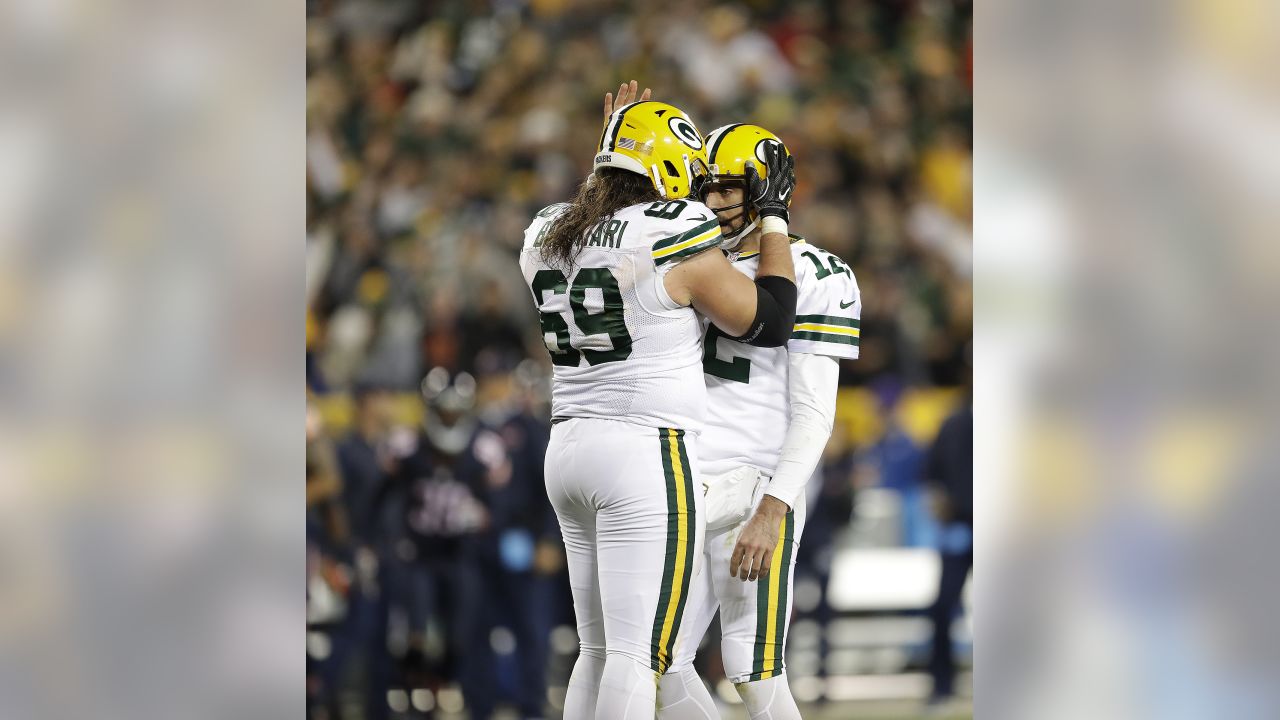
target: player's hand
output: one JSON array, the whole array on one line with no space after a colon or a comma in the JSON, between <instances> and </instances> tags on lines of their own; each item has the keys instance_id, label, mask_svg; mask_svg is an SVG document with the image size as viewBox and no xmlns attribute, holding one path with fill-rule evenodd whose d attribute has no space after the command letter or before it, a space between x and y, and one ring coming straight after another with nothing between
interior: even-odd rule
<instances>
[{"instance_id":1,"label":"player's hand","mask_svg":"<svg viewBox=\"0 0 1280 720\"><path fill-rule=\"evenodd\" d=\"M645 88L642 94L638 94L638 84L636 80L631 80L630 82L621 84L618 90L616 98L612 93L605 93L603 109L603 118L606 123L614 111L623 107L632 102L649 100L651 96L650 88Z\"/></svg>"},{"instance_id":2,"label":"player's hand","mask_svg":"<svg viewBox=\"0 0 1280 720\"><path fill-rule=\"evenodd\" d=\"M786 504L774 497L766 495L741 532L731 556L730 565L730 576L753 581L767 576L777 546L783 519L788 509Z\"/></svg>"},{"instance_id":3,"label":"player's hand","mask_svg":"<svg viewBox=\"0 0 1280 720\"><path fill-rule=\"evenodd\" d=\"M763 178L759 176L754 164L748 163L746 167L747 197L748 208L755 210L758 217L775 216L789 222L788 204L795 187L794 158L790 156L782 157L775 142L765 143L763 151L765 157L767 177Z\"/></svg>"}]
</instances>

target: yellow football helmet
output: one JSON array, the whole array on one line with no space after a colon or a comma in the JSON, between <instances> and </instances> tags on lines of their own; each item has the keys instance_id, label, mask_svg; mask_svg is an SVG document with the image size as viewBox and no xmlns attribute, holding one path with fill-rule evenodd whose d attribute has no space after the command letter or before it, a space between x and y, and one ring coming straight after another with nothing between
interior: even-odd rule
<instances>
[{"instance_id":1,"label":"yellow football helmet","mask_svg":"<svg viewBox=\"0 0 1280 720\"><path fill-rule=\"evenodd\" d=\"M768 177L764 151L765 145L773 143L779 148L782 159L789 156L790 152L780 138L768 130L756 125L737 123L723 126L711 132L705 139L712 183L741 182L745 188L747 165L751 164L760 178ZM755 212L748 207L746 211L746 221L740 229L724 234L723 247L731 251L757 227L758 219ZM725 210L746 206L745 198L743 203L718 209ZM791 205L791 198L787 199L787 206Z\"/></svg>"},{"instance_id":2,"label":"yellow football helmet","mask_svg":"<svg viewBox=\"0 0 1280 720\"><path fill-rule=\"evenodd\" d=\"M672 105L655 101L642 101L629 104L617 110L609 117L598 145L593 168L616 167L648 176L663 199L675 199L687 197L698 181L709 176L704 143L697 129L685 113Z\"/></svg>"}]
</instances>

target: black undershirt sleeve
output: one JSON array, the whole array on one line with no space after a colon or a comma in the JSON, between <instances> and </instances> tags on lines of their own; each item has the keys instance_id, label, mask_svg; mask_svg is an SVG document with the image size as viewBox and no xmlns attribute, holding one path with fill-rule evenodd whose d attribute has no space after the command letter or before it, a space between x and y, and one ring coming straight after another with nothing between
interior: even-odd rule
<instances>
[{"instance_id":1,"label":"black undershirt sleeve","mask_svg":"<svg viewBox=\"0 0 1280 720\"><path fill-rule=\"evenodd\" d=\"M748 331L741 336L732 339L758 347L777 347L785 345L791 336L795 320L797 296L797 289L794 283L782 277L776 276L764 276L756 279L757 293L757 305L756 314Z\"/></svg>"}]
</instances>

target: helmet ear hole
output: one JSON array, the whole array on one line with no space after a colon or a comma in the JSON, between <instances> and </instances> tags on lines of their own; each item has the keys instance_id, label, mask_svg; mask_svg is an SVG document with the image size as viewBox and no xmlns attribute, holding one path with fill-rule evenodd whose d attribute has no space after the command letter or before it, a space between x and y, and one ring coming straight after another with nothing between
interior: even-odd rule
<instances>
[{"instance_id":1,"label":"helmet ear hole","mask_svg":"<svg viewBox=\"0 0 1280 720\"><path fill-rule=\"evenodd\" d=\"M680 174L676 166L669 160L664 160L664 166L668 175L679 178Z\"/></svg>"}]
</instances>

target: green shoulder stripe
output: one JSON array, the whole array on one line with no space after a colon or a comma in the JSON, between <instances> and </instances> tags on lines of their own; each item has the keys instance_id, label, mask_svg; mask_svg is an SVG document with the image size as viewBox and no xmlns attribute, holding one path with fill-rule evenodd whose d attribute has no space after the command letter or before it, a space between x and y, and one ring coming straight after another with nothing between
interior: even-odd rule
<instances>
[{"instance_id":1,"label":"green shoulder stripe","mask_svg":"<svg viewBox=\"0 0 1280 720\"><path fill-rule=\"evenodd\" d=\"M689 230L679 234L655 242L652 249L656 256L662 251L687 241L698 237L706 233L711 229L720 227L715 217Z\"/></svg>"},{"instance_id":2,"label":"green shoulder stripe","mask_svg":"<svg viewBox=\"0 0 1280 720\"><path fill-rule=\"evenodd\" d=\"M660 265L683 258L687 257L718 247L721 241L721 236L717 233L708 239L692 244L671 252L660 257L654 256L655 265Z\"/></svg>"},{"instance_id":3,"label":"green shoulder stripe","mask_svg":"<svg viewBox=\"0 0 1280 720\"><path fill-rule=\"evenodd\" d=\"M833 325L854 328L860 328L860 322L858 319L836 316L816 314L808 315L797 315L794 322L798 325L810 323L814 324Z\"/></svg>"}]
</instances>

